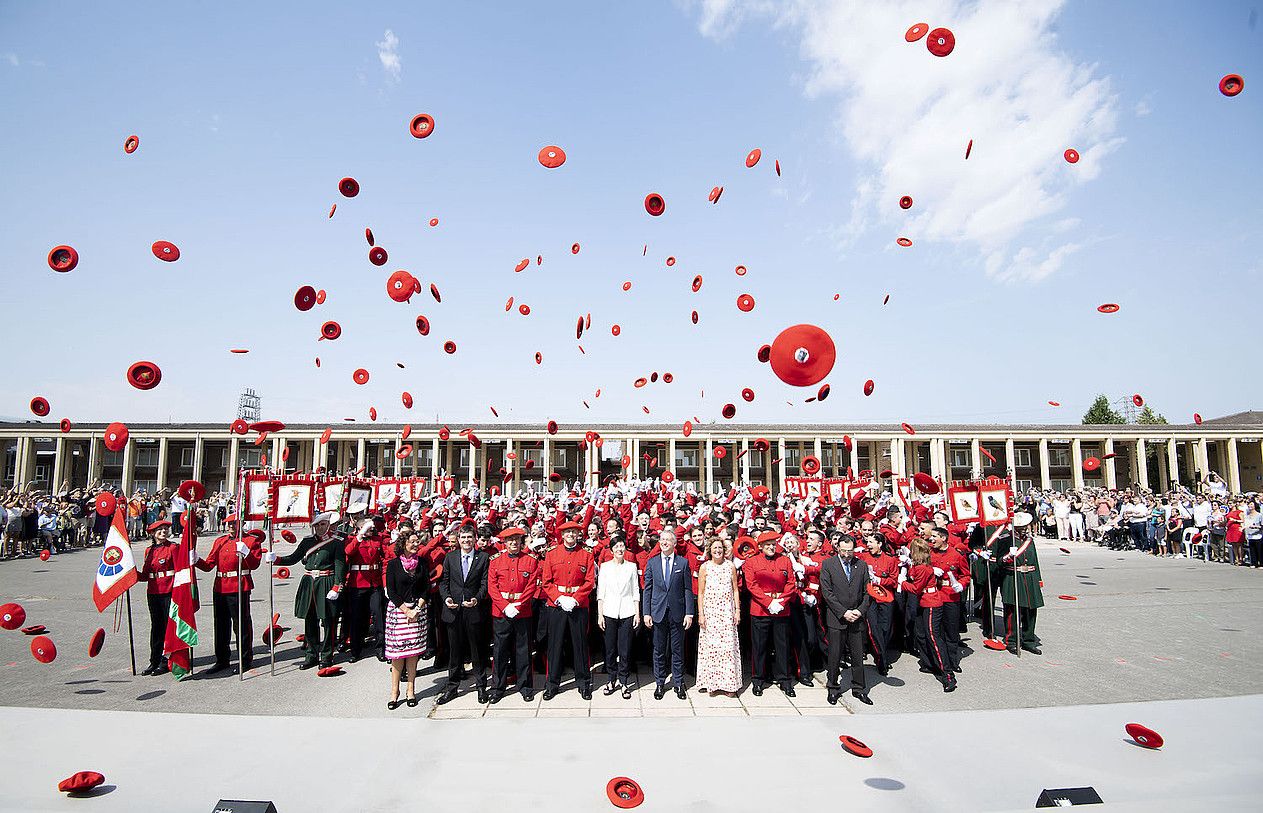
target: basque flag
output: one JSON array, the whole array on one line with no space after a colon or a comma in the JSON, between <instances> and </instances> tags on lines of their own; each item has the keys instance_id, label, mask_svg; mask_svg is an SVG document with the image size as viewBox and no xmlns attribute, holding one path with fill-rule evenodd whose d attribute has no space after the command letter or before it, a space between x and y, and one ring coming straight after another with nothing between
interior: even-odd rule
<instances>
[{"instance_id":1,"label":"basque flag","mask_svg":"<svg viewBox=\"0 0 1263 813\"><path fill-rule=\"evenodd\" d=\"M193 568L195 548L194 528L197 522L191 507L184 519L182 536L174 560L174 576L168 623L164 641L164 654L167 658L173 676L178 680L183 680L191 674L191 647L198 645L198 634L195 614L198 607L195 576Z\"/></svg>"},{"instance_id":2,"label":"basque flag","mask_svg":"<svg viewBox=\"0 0 1263 813\"><path fill-rule=\"evenodd\" d=\"M98 610L102 612L139 580L125 527L122 509L117 509L107 536L93 586L92 596Z\"/></svg>"}]
</instances>

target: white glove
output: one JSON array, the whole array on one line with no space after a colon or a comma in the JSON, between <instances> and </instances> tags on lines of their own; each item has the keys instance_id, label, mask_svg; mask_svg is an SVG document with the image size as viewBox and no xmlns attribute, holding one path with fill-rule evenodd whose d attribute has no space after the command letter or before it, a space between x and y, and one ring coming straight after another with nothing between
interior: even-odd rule
<instances>
[{"instance_id":1,"label":"white glove","mask_svg":"<svg viewBox=\"0 0 1263 813\"><path fill-rule=\"evenodd\" d=\"M810 593L804 593L802 598L805 605L811 607L816 606L817 600L815 596Z\"/></svg>"},{"instance_id":2,"label":"white glove","mask_svg":"<svg viewBox=\"0 0 1263 813\"><path fill-rule=\"evenodd\" d=\"M980 558L989 561L992 557L991 550L983 549L978 551L976 555Z\"/></svg>"},{"instance_id":3,"label":"white glove","mask_svg":"<svg viewBox=\"0 0 1263 813\"><path fill-rule=\"evenodd\" d=\"M250 551L248 546L242 541L238 540L235 544L236 544L236 549L239 555L243 557L246 557L250 555Z\"/></svg>"},{"instance_id":4,"label":"white glove","mask_svg":"<svg viewBox=\"0 0 1263 813\"><path fill-rule=\"evenodd\" d=\"M951 587L954 592L959 594L964 591L964 586L958 582L953 580Z\"/></svg>"},{"instance_id":5,"label":"white glove","mask_svg":"<svg viewBox=\"0 0 1263 813\"><path fill-rule=\"evenodd\" d=\"M769 604L768 608L769 614L778 615L783 610L784 606L779 599L775 599Z\"/></svg>"},{"instance_id":6,"label":"white glove","mask_svg":"<svg viewBox=\"0 0 1263 813\"><path fill-rule=\"evenodd\" d=\"M274 563L278 558L276 554L272 551L267 551L263 556L264 561L270 564Z\"/></svg>"},{"instance_id":7,"label":"white glove","mask_svg":"<svg viewBox=\"0 0 1263 813\"><path fill-rule=\"evenodd\" d=\"M870 579L871 583L876 584L880 584L880 578L878 574L874 571L870 571Z\"/></svg>"},{"instance_id":8,"label":"white glove","mask_svg":"<svg viewBox=\"0 0 1263 813\"><path fill-rule=\"evenodd\" d=\"M1018 554L1018 549L1016 546L1012 546L1005 558L1013 558Z\"/></svg>"},{"instance_id":9,"label":"white glove","mask_svg":"<svg viewBox=\"0 0 1263 813\"><path fill-rule=\"evenodd\" d=\"M555 600L556 606L566 612L569 612L577 606L577 602L573 597L564 595Z\"/></svg>"},{"instance_id":10,"label":"white glove","mask_svg":"<svg viewBox=\"0 0 1263 813\"><path fill-rule=\"evenodd\" d=\"M517 617L519 613L518 604L516 603L508 603L504 609L503 613L506 617L511 619Z\"/></svg>"},{"instance_id":11,"label":"white glove","mask_svg":"<svg viewBox=\"0 0 1263 813\"><path fill-rule=\"evenodd\" d=\"M942 569L938 567L934 567L933 572L936 577L942 577L944 573Z\"/></svg>"},{"instance_id":12,"label":"white glove","mask_svg":"<svg viewBox=\"0 0 1263 813\"><path fill-rule=\"evenodd\" d=\"M907 569L901 566L899 573L899 577L898 581L901 584L907 580Z\"/></svg>"},{"instance_id":13,"label":"white glove","mask_svg":"<svg viewBox=\"0 0 1263 813\"><path fill-rule=\"evenodd\" d=\"M739 570L742 566L745 560L736 558L734 556L734 567Z\"/></svg>"},{"instance_id":14,"label":"white glove","mask_svg":"<svg viewBox=\"0 0 1263 813\"><path fill-rule=\"evenodd\" d=\"M326 595L326 599L330 601L335 601L339 596L339 591L335 589L336 590L330 590Z\"/></svg>"}]
</instances>

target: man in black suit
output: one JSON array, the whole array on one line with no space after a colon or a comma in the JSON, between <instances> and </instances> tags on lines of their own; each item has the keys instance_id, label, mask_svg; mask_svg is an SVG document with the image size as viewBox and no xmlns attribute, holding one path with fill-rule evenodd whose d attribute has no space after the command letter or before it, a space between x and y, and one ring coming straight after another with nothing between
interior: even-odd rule
<instances>
[{"instance_id":1,"label":"man in black suit","mask_svg":"<svg viewBox=\"0 0 1263 813\"><path fill-rule=\"evenodd\" d=\"M446 626L449 646L449 670L447 684L437 699L437 704L445 704L457 696L466 658L472 661L479 703L488 703L488 697L482 651L485 608L489 607L488 586L489 557L487 552L475 550L475 531L473 526L466 524L458 532L458 549L447 553L443 562L443 572L439 579L439 593L442 606L441 619Z\"/></svg>"},{"instance_id":2,"label":"man in black suit","mask_svg":"<svg viewBox=\"0 0 1263 813\"><path fill-rule=\"evenodd\" d=\"M849 661L851 665L853 696L867 705L873 704L867 694L864 669L864 619L871 599L866 589L870 580L867 564L854 557L854 541L848 536L842 536L836 544L837 555L830 557L822 564L820 578L821 587L820 592L824 604L829 637L827 660L827 700L835 706L842 692L837 681L844 639L849 652Z\"/></svg>"}]
</instances>

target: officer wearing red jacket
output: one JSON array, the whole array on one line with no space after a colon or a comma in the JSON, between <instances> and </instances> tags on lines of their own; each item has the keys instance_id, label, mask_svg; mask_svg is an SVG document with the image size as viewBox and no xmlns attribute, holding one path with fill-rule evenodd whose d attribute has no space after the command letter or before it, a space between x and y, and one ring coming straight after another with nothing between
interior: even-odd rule
<instances>
[{"instance_id":1,"label":"officer wearing red jacket","mask_svg":"<svg viewBox=\"0 0 1263 813\"><path fill-rule=\"evenodd\" d=\"M159 520L149 525L147 530L151 537L151 544L146 548L142 567L137 578L146 583L147 602L151 621L150 656L149 667L142 671L142 675L160 675L169 672L167 660L163 655L166 630L174 578L174 559L178 546L170 537L171 521Z\"/></svg>"},{"instance_id":2,"label":"officer wearing red jacket","mask_svg":"<svg viewBox=\"0 0 1263 813\"><path fill-rule=\"evenodd\" d=\"M249 572L258 568L262 557L261 543L264 537L263 531L248 531L239 541L235 536L224 535L217 538L206 557L196 562L196 568L205 571L215 571L213 591L214 642L215 664L202 674L213 674L229 667L231 634L237 632L243 669L247 671L252 667L253 629L249 606L253 582ZM240 605L238 601L238 582L240 578ZM239 616L243 627L238 629Z\"/></svg>"},{"instance_id":3,"label":"officer wearing red jacket","mask_svg":"<svg viewBox=\"0 0 1263 813\"><path fill-rule=\"evenodd\" d=\"M942 606L944 596L938 585L939 579L934 575L929 545L919 537L911 542L908 563L900 572L900 586L903 591L918 597L918 633L921 640L921 657L922 671L934 674L942 684L944 692L953 692L958 684L952 670L944 633Z\"/></svg>"},{"instance_id":4,"label":"officer wearing red jacket","mask_svg":"<svg viewBox=\"0 0 1263 813\"><path fill-rule=\"evenodd\" d=\"M788 628L791 596L796 589L795 573L788 559L778 551L780 534L770 530L759 535L756 540L761 553L744 561L742 570L746 585L751 596L750 615L752 639L752 692L760 697L764 688L773 681L769 672L769 655L774 654L774 679L789 698L796 696L789 674L789 651ZM774 651L769 653L769 644Z\"/></svg>"},{"instance_id":5,"label":"officer wearing red jacket","mask_svg":"<svg viewBox=\"0 0 1263 813\"><path fill-rule=\"evenodd\" d=\"M508 680L510 660L515 667L517 688L525 702L532 702L534 696L532 662L530 648L532 637L533 607L540 588L540 564L536 558L523 552L524 530L511 526L498 535L506 550L492 557L488 569L488 592L491 605L493 636L493 682L489 701L496 704L503 698Z\"/></svg>"},{"instance_id":6,"label":"officer wearing red jacket","mask_svg":"<svg viewBox=\"0 0 1263 813\"><path fill-rule=\"evenodd\" d=\"M865 523L867 530L863 532L866 549L856 555L868 565L871 582L884 590L885 601L875 597L870 603L866 616L866 630L876 667L882 676L888 675L890 666L889 651L895 606L894 598L898 584L899 562L896 557L885 552L884 537L876 532L869 523Z\"/></svg>"},{"instance_id":7,"label":"officer wearing red jacket","mask_svg":"<svg viewBox=\"0 0 1263 813\"><path fill-rule=\"evenodd\" d=\"M970 581L971 571L969 562L958 550L949 544L949 529L936 526L929 531L931 547L931 565L943 595L942 603L943 627L952 672L960 673L960 651L962 647L960 631L963 614L962 596Z\"/></svg>"},{"instance_id":8,"label":"officer wearing red jacket","mask_svg":"<svg viewBox=\"0 0 1263 813\"><path fill-rule=\"evenodd\" d=\"M371 626L375 652L379 661L385 662L385 645L383 579L385 549L389 547L387 537L376 529L375 525L366 521L359 534L348 537L345 544L348 574L342 604L344 634L350 637L350 662L356 662L361 658L364 638Z\"/></svg>"},{"instance_id":9,"label":"officer wearing red jacket","mask_svg":"<svg viewBox=\"0 0 1263 813\"><path fill-rule=\"evenodd\" d=\"M562 654L566 635L571 640L575 673L580 695L585 700L591 700L591 675L587 642L588 628L588 599L595 586L595 562L590 552L578 544L580 527L576 522L566 522L558 527L563 544L551 548L545 556L542 571L542 590L547 599L548 613L547 658L547 680L543 698L546 702L556 695L561 682Z\"/></svg>"}]
</instances>

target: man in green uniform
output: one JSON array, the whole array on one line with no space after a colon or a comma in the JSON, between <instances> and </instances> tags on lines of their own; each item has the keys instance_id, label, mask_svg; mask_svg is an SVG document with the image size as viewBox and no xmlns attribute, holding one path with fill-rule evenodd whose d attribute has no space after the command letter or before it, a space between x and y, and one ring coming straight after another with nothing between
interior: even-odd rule
<instances>
[{"instance_id":1,"label":"man in green uniform","mask_svg":"<svg viewBox=\"0 0 1263 813\"><path fill-rule=\"evenodd\" d=\"M1034 540L1033 516L1025 511L1014 514L1012 536L1001 534L991 546L992 559L996 564L999 578L1005 628L1005 645L1009 651L1016 654L1019 648L1036 655L1043 654L1039 648L1040 640L1035 633L1037 610L1043 606L1040 571Z\"/></svg>"},{"instance_id":2,"label":"man in green uniform","mask_svg":"<svg viewBox=\"0 0 1263 813\"><path fill-rule=\"evenodd\" d=\"M279 557L272 551L267 555L268 561L287 566L293 565L301 561L306 571L299 582L295 597L295 615L305 620L305 658L299 669L332 666L334 650L333 628L337 617L336 602L345 580L346 570L345 539L339 534L332 533L331 526L339 518L336 512L326 512L315 516L312 525L312 535L301 540L295 550L288 555Z\"/></svg>"}]
</instances>

